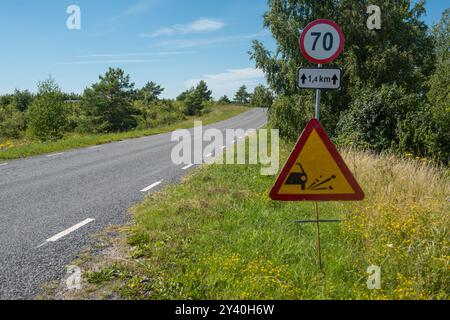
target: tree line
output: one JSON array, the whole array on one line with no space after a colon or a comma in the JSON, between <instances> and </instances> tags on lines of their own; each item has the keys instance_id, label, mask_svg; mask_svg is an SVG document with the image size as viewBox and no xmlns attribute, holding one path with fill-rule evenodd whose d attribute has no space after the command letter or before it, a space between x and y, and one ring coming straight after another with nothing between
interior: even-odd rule
<instances>
[{"instance_id":1,"label":"tree line","mask_svg":"<svg viewBox=\"0 0 450 320\"><path fill-rule=\"evenodd\" d=\"M441 20L434 28L429 28L422 19L425 13L424 1L393 0L379 0L375 2L381 8L382 30L370 30L365 26L368 16L364 13L369 1L365 0L268 0L268 9L264 16L264 25L272 34L277 44L276 53L269 52L260 41L254 41L250 53L251 58L256 62L256 66L264 71L270 88L275 93L276 98L270 111L270 121L273 127L279 128L282 135L290 139L296 139L314 113L314 94L312 90L298 91L297 86L297 68L313 66L302 57L298 45L298 40L303 28L315 19L326 18L334 21L342 26L345 37L345 46L343 54L331 64L344 70L343 87L340 91L324 92L322 100L322 122L335 141L342 145L352 145L380 152L386 150L431 159L448 164L450 153L450 57L449 10L445 11Z\"/></svg>"},{"instance_id":2,"label":"tree line","mask_svg":"<svg viewBox=\"0 0 450 320\"><path fill-rule=\"evenodd\" d=\"M184 119L189 116L198 116L211 111L214 105L241 104L256 107L270 107L274 98L271 91L261 85L257 86L252 94L248 93L246 86L240 87L232 101L226 95L215 101L205 81L200 81L197 86L183 92L175 100L159 98L165 89L154 82L148 82L141 89L136 89L129 76L121 69L110 68L105 74L100 76L98 82L85 89L82 95L62 92L55 80L50 77L39 83L37 93L33 94L26 90L22 91L17 90L12 94L0 96L0 139L11 138L26 138L39 141L59 140L67 133L106 133L149 128L171 124Z\"/></svg>"}]
</instances>

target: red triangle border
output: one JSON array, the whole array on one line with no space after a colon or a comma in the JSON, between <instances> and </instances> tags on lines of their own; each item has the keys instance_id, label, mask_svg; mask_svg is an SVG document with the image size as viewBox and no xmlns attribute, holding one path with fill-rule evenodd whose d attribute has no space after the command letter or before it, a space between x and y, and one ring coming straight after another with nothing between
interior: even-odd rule
<instances>
[{"instance_id":1,"label":"red triangle border","mask_svg":"<svg viewBox=\"0 0 450 320\"><path fill-rule=\"evenodd\" d=\"M272 200L279 201L358 201L363 200L365 196L363 191L342 158L338 151L317 119L312 119L308 124L297 142L291 154L278 177L274 186L269 195ZM298 157L314 129L315 129L338 166L352 188L356 192L353 194L341 194L319 195L306 195L278 194L284 182L298 158Z\"/></svg>"}]
</instances>

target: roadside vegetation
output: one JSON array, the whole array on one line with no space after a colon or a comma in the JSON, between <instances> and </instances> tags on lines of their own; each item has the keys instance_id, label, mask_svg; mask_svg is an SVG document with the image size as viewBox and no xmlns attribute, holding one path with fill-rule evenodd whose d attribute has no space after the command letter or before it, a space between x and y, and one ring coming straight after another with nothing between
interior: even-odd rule
<instances>
[{"instance_id":1,"label":"roadside vegetation","mask_svg":"<svg viewBox=\"0 0 450 320\"><path fill-rule=\"evenodd\" d=\"M33 94L26 90L22 91L16 90L13 94L0 96L0 159L12 159L41 154L61 151L170 131L179 128L187 128L193 126L193 119L203 120L204 124L220 121L247 111L249 106L268 107L269 103L263 104L272 95L269 90L261 86L257 87L254 94L245 93L259 103L250 103L250 99L240 100L221 99L217 102L213 100L212 93L208 88L206 82L202 81L196 86L181 94L176 100L159 99L165 89L153 82L148 82L142 89L137 89L123 70L110 68L105 74L99 77L99 81L86 89L82 95L64 93L52 77L39 83L37 93Z\"/></svg>"},{"instance_id":2,"label":"roadside vegetation","mask_svg":"<svg viewBox=\"0 0 450 320\"><path fill-rule=\"evenodd\" d=\"M322 122L328 133L342 146L352 145L362 150L369 150L378 152L387 151L401 155L409 154L447 165L450 159L450 51L450 32L449 21L450 9L445 11L441 20L434 28L429 28L422 19L425 13L424 1L376 1L382 12L382 27L380 31L370 30L366 27L367 16L359 13L366 11L367 1L296 1L270 0L264 19L264 26L271 32L277 43L276 52L269 52L260 41L254 41L250 53L258 68L264 71L270 88L276 97L270 113L271 126L279 128L282 136L291 140L296 139L314 113L314 90L297 90L297 67L315 67L304 59L298 48L299 33L308 23L320 18L330 19L342 26L345 37L345 51L332 65L343 69L344 75L344 85L341 90L324 92L322 96Z\"/></svg>"},{"instance_id":3,"label":"roadside vegetation","mask_svg":"<svg viewBox=\"0 0 450 320\"><path fill-rule=\"evenodd\" d=\"M323 203L319 204L323 219L343 219L341 224L323 224L321 228L324 271L319 270L316 248L316 225L299 225L292 221L300 219L312 219L315 215L313 203L275 203L267 197L275 178L260 176L260 166L240 165L207 165L197 170L178 185L168 186L132 209L132 225L121 229L126 238L115 252L121 255L102 257L100 266L85 271L85 295L101 293L121 298L136 299L448 299L450 295L448 221L450 182L449 170L410 158L401 158L388 154L377 154L349 149L342 151L346 162L352 167L367 196L365 201L358 203ZM382 290L369 290L367 286L367 268L373 264L381 267ZM292 143L283 143L281 151L284 160L292 147Z\"/></svg>"}]
</instances>

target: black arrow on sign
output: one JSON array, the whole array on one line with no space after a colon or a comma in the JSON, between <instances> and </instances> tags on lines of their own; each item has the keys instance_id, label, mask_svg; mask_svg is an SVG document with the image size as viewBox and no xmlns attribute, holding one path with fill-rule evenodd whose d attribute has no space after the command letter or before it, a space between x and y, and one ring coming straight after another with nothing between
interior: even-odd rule
<instances>
[{"instance_id":1,"label":"black arrow on sign","mask_svg":"<svg viewBox=\"0 0 450 320\"><path fill-rule=\"evenodd\" d=\"M300 79L302 80L302 84L305 84L305 82L307 78L305 74L304 73Z\"/></svg>"},{"instance_id":2,"label":"black arrow on sign","mask_svg":"<svg viewBox=\"0 0 450 320\"><path fill-rule=\"evenodd\" d=\"M333 85L336 85L337 80L338 82L338 78L335 74L332 79L333 81Z\"/></svg>"}]
</instances>

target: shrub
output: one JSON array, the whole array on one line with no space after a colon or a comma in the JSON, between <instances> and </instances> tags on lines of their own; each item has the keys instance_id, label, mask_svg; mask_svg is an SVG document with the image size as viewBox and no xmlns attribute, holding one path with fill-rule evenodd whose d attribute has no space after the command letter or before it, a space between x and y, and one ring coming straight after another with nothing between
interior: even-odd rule
<instances>
[{"instance_id":1,"label":"shrub","mask_svg":"<svg viewBox=\"0 0 450 320\"><path fill-rule=\"evenodd\" d=\"M418 106L424 101L418 95L412 94L407 94L405 89L396 85L384 85L378 89L369 88L363 89L356 95L348 110L342 116L337 127L337 132L340 142L351 142L357 145L367 147L376 151L381 151L385 149L397 149L399 145L398 131L401 123L408 118L409 113L419 109ZM413 127L408 130L414 130Z\"/></svg>"},{"instance_id":2,"label":"shrub","mask_svg":"<svg viewBox=\"0 0 450 320\"><path fill-rule=\"evenodd\" d=\"M217 102L219 105L224 105L231 104L231 100L229 99L227 95L225 95L223 96L220 98L219 99Z\"/></svg>"},{"instance_id":3,"label":"shrub","mask_svg":"<svg viewBox=\"0 0 450 320\"><path fill-rule=\"evenodd\" d=\"M20 138L23 134L26 127L26 123L24 114L18 110L14 105L7 105L5 106L0 106L0 137L13 138Z\"/></svg>"},{"instance_id":4,"label":"shrub","mask_svg":"<svg viewBox=\"0 0 450 320\"><path fill-rule=\"evenodd\" d=\"M184 119L183 112L172 101L168 100L161 100L155 102L149 106L144 105L141 101L135 103L136 108L139 109L140 113L136 118L138 123L138 129L143 129L152 128L164 125L169 125Z\"/></svg>"},{"instance_id":5,"label":"shrub","mask_svg":"<svg viewBox=\"0 0 450 320\"><path fill-rule=\"evenodd\" d=\"M63 97L58 86L53 79L50 78L43 82L38 84L39 92L29 108L27 113L28 123L28 128L27 130L30 137L41 141L56 140L62 138L66 124L66 117Z\"/></svg>"},{"instance_id":6,"label":"shrub","mask_svg":"<svg viewBox=\"0 0 450 320\"><path fill-rule=\"evenodd\" d=\"M250 99L250 105L253 107L265 108L269 108L272 106L273 100L273 95L271 91L267 88L266 88L262 85L258 85L254 90L254 92Z\"/></svg>"},{"instance_id":7,"label":"shrub","mask_svg":"<svg viewBox=\"0 0 450 320\"><path fill-rule=\"evenodd\" d=\"M281 95L276 98L269 113L269 118L271 126L280 130L280 135L288 139L297 139L299 135L313 115L314 105L311 99L307 99L302 96L297 95L289 96L285 96Z\"/></svg>"},{"instance_id":8,"label":"shrub","mask_svg":"<svg viewBox=\"0 0 450 320\"><path fill-rule=\"evenodd\" d=\"M33 100L33 95L27 90L21 91L16 89L13 95L12 96L12 102L18 110L22 112L26 111L31 104Z\"/></svg>"}]
</instances>

